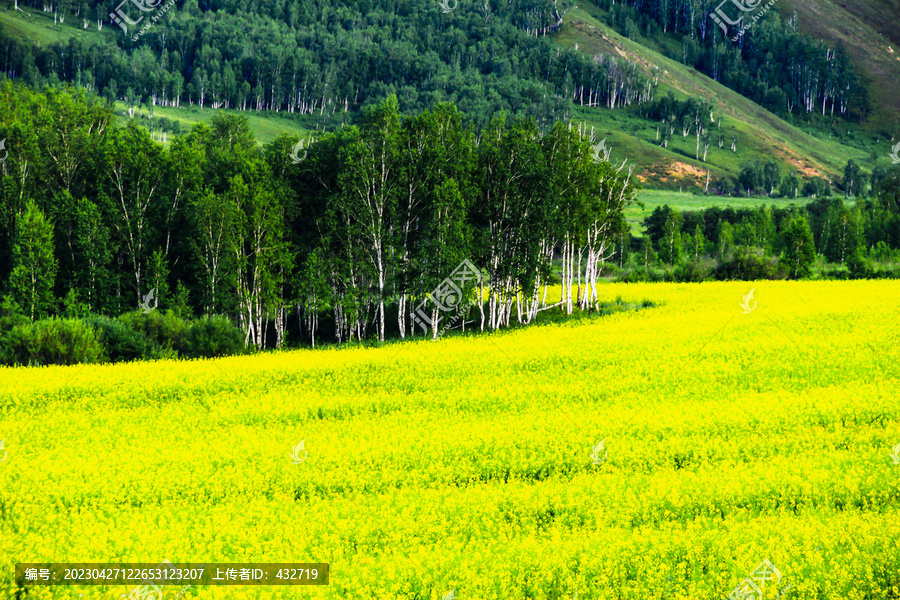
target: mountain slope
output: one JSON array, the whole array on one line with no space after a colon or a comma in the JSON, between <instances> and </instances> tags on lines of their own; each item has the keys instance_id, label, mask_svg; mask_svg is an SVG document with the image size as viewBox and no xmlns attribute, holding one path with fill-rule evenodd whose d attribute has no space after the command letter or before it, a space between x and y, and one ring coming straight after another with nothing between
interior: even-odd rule
<instances>
[{"instance_id":1,"label":"mountain slope","mask_svg":"<svg viewBox=\"0 0 900 600\"><path fill-rule=\"evenodd\" d=\"M843 44L850 54L855 66L868 85L873 111L868 128L896 138L898 122L900 118L900 0L867 0L863 2L836 2L832 0L787 0L783 12L795 11L800 19L801 31L822 40L831 45Z\"/></svg>"},{"instance_id":2,"label":"mountain slope","mask_svg":"<svg viewBox=\"0 0 900 600\"><path fill-rule=\"evenodd\" d=\"M774 158L796 169L805 176L821 175L833 180L840 179L847 159L864 160L869 156L863 151L832 141L817 138L791 125L760 106L693 69L668 58L620 35L601 21L599 9L586 1L566 15L564 27L555 37L560 44L575 46L588 55L603 53L621 57L640 65L644 72L658 77L660 98L671 90L677 97L703 98L714 103L717 114L723 115L721 131L728 137L724 149L711 145L707 163L695 159L695 142L690 134L685 141L676 134L668 149L660 147L655 139L656 124L635 114L630 128L622 122L616 132L615 121L622 121L617 112L585 108L578 115L588 123L600 128L600 137L608 136L609 143L620 150L618 155L614 149L613 159L621 160L627 157L645 168L644 178L648 183L671 187L674 182L689 185L705 181L708 168L712 177L737 176L741 164L756 159ZM728 146L733 137L737 137L737 152L733 153ZM712 129L714 135L721 130Z\"/></svg>"}]
</instances>

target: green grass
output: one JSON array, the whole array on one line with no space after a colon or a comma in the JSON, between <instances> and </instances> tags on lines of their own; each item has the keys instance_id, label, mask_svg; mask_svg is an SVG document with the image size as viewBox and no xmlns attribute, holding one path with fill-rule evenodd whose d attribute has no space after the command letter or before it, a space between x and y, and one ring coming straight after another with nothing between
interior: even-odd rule
<instances>
[{"instance_id":1,"label":"green grass","mask_svg":"<svg viewBox=\"0 0 900 600\"><path fill-rule=\"evenodd\" d=\"M312 130L305 127L314 117L299 117L285 113L276 113L205 108L201 110L198 106L190 106L174 107L158 106L153 108L153 119L159 119L164 117L180 123L183 133L200 122L208 122L215 114L227 114L245 117L259 145L267 144L282 134L301 136L305 135ZM114 108L117 121L123 125L132 119L127 114L128 105L123 102L116 102ZM134 119L140 125L146 126L148 122L146 108L134 111Z\"/></svg>"},{"instance_id":2,"label":"green grass","mask_svg":"<svg viewBox=\"0 0 900 600\"><path fill-rule=\"evenodd\" d=\"M64 42L70 38L75 38L81 41L95 43L110 42L114 43L116 34L121 29L109 27L108 23L104 23L103 31L98 32L96 26L96 19L89 20L87 29L83 28L81 19L73 15L68 15L64 23L54 24L53 13L47 13L20 6L21 10L0 10L0 26L8 35L42 45L47 45L57 42Z\"/></svg>"},{"instance_id":3,"label":"green grass","mask_svg":"<svg viewBox=\"0 0 900 600\"><path fill-rule=\"evenodd\" d=\"M635 204L628 207L625 211L626 218L631 228L632 234L638 236L643 234L642 221L652 214L655 209L666 205L680 212L691 211L700 211L711 207L728 208L755 208L767 205L773 205L781 208L785 208L791 205L804 206L812 200L805 198L789 199L760 197L742 198L723 196L713 196L697 195L687 192L682 193L662 190L642 190L639 195L638 200L644 204L644 209Z\"/></svg>"}]
</instances>

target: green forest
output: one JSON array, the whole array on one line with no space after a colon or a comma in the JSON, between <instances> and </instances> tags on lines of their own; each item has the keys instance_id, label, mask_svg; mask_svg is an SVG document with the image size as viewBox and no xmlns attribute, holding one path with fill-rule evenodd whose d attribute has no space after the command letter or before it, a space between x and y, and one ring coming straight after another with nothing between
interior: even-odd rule
<instances>
[{"instance_id":1,"label":"green forest","mask_svg":"<svg viewBox=\"0 0 900 600\"><path fill-rule=\"evenodd\" d=\"M358 123L318 137L299 158L296 139L281 138L259 149L243 117L216 117L165 148L136 125L116 126L104 101L81 91L35 93L20 85L3 82L2 93L15 115L3 124L3 135L16 140L2 166L0 250L5 307L34 320L61 312L115 315L138 308L152 289L160 308L177 308L181 314L227 315L244 331L246 343L258 348L283 344L286 317L296 314L309 344L321 336L320 315L326 315L334 341L383 339L392 331L403 337L411 330L414 302L436 287L465 258L485 272L480 329L531 320L538 310L538 289L551 278L554 252L562 248L574 272L574 255L594 274L611 251L609 233L626 228L623 211L637 193L628 168L599 159L586 132L561 123L541 134L533 119L494 118L483 130L465 124L456 108L449 104L403 119L394 96L366 112ZM274 323L274 339L266 337L269 322Z\"/></svg>"},{"instance_id":2,"label":"green forest","mask_svg":"<svg viewBox=\"0 0 900 600\"><path fill-rule=\"evenodd\" d=\"M421 112L440 102L453 102L465 116L483 127L496 111L534 117L544 129L569 116L572 105L613 108L649 102L654 98L656 78L623 58L605 54L589 55L551 43L573 1L523 0L461 4L448 13L437 1L370 0L342 3L325 1L259 3L242 0L186 0L174 3L162 18L138 36L154 8L163 3L119 3L120 17L108 4L93 0L13 0L18 5L52 11L56 19L115 34L37 46L0 30L0 72L34 86L71 82L108 98L136 104L281 111L318 115L322 124L343 122L341 113L354 112L396 94L403 112ZM708 18L716 3L705 0L666 0L613 2L601 0L595 5L609 12L609 22L625 35L657 39L671 57L695 68L777 114L805 113L860 120L870 113L868 94L844 51L800 34L796 18L784 21L771 12L735 44Z\"/></svg>"},{"instance_id":3,"label":"green forest","mask_svg":"<svg viewBox=\"0 0 900 600\"><path fill-rule=\"evenodd\" d=\"M494 118L482 129L466 122L449 102L412 116L402 116L395 96L365 111L357 122L307 141L283 136L260 148L242 116L215 116L165 147L133 123L117 126L106 100L81 89L34 91L21 84L3 80L0 89L5 107L0 136L13 140L0 167L0 287L7 331L50 317L119 316L149 303L185 318L219 318L239 327L244 345L259 349L291 343L310 344L437 334L440 319L434 303L416 331L419 304L467 259L484 275L478 285L463 289L475 313L473 329L489 330L532 321L546 306L546 285L560 282L568 293L558 310L596 309L596 284L607 278L683 280L777 278L826 277L895 276L900 240L900 167L881 172L851 206L826 192L804 209L716 209L686 214L660 207L645 220L646 236L633 237L623 215L639 190L626 163L614 164L587 131L561 122L542 133L533 118ZM749 183L774 193L774 182L796 195L792 172L781 178L776 165L748 165ZM846 178L860 176L849 164Z\"/></svg>"},{"instance_id":4,"label":"green forest","mask_svg":"<svg viewBox=\"0 0 900 600\"><path fill-rule=\"evenodd\" d=\"M83 41L74 38L42 47L0 32L0 72L35 86L67 81L111 99L121 99L130 104L279 111L319 117L322 125L342 122L343 113L356 112L396 94L404 112L419 112L447 100L482 127L498 111L534 117L544 129L567 116L575 96L598 106L618 107L652 99L654 84L633 65L610 57L595 61L574 50L553 45L545 35L559 27L566 3L543 1L492 3L443 13L439 4L385 0L340 4L332 2L253 3L186 0L134 41L135 25L127 33L116 27L115 36ZM62 0L53 8L98 28L109 27L110 6L99 2L68 5Z\"/></svg>"}]
</instances>

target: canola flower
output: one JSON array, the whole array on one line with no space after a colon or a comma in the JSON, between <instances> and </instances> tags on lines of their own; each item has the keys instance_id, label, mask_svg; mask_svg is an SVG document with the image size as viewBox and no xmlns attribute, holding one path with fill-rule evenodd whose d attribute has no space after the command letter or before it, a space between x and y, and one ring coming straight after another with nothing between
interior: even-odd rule
<instances>
[{"instance_id":1,"label":"canola flower","mask_svg":"<svg viewBox=\"0 0 900 600\"><path fill-rule=\"evenodd\" d=\"M784 599L897 598L900 590L900 469L889 456L899 440L900 284L882 281L604 285L600 300L654 301L657 308L507 332L360 348L301 350L213 360L148 362L100 366L0 369L0 433L7 459L0 464L0 598L15 597L12 566L16 562L298 562L330 562L331 585L319 587L194 586L188 598L442 598L452 589L456 600L526 598L724 598L763 558L770 558L791 585ZM113 598L128 590L63 586L30 588L28 598ZM746 314L740 305L752 287L757 308ZM601 439L603 462L599 467L590 456Z\"/></svg>"}]
</instances>

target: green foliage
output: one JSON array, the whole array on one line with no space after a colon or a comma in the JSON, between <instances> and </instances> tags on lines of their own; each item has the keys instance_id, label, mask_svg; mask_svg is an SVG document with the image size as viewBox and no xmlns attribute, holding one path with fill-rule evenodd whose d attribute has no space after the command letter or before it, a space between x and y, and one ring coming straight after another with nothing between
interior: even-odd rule
<instances>
[{"instance_id":1,"label":"green foliage","mask_svg":"<svg viewBox=\"0 0 900 600\"><path fill-rule=\"evenodd\" d=\"M869 262L863 253L862 248L858 246L847 260L846 264L851 277L855 279L865 279L870 277L874 274L874 270Z\"/></svg>"},{"instance_id":2,"label":"green foliage","mask_svg":"<svg viewBox=\"0 0 900 600\"><path fill-rule=\"evenodd\" d=\"M178 358L199 358L240 354L245 352L244 334L227 319L222 317L203 318L192 322L182 321L173 314L160 314L156 311L148 315L126 314L116 318L94 315L81 319L46 319L32 323L15 313L16 307L7 300L0 316L0 362L7 364L30 365L69 364L99 362L119 362L143 359Z\"/></svg>"},{"instance_id":3,"label":"green foliage","mask_svg":"<svg viewBox=\"0 0 900 600\"><path fill-rule=\"evenodd\" d=\"M152 254L149 260L146 283L147 289L153 290L157 305L161 309L171 308L172 300L169 293L169 287L168 283L169 275L169 271L166 259L164 253L160 250L156 250Z\"/></svg>"},{"instance_id":4,"label":"green foliage","mask_svg":"<svg viewBox=\"0 0 900 600\"><path fill-rule=\"evenodd\" d=\"M148 357L148 350L149 344L145 335L141 332L133 329L121 319L117 319L104 316L94 316L87 319L87 323L96 330L98 339L105 349L105 359L111 362L130 361Z\"/></svg>"},{"instance_id":5,"label":"green foliage","mask_svg":"<svg viewBox=\"0 0 900 600\"><path fill-rule=\"evenodd\" d=\"M782 198L787 198L792 199L797 198L800 192L801 181L796 172L792 170L783 177L778 189Z\"/></svg>"},{"instance_id":6,"label":"green foliage","mask_svg":"<svg viewBox=\"0 0 900 600\"><path fill-rule=\"evenodd\" d=\"M226 318L214 316L195 320L183 334L179 347L179 351L181 355L188 358L211 357L240 354L245 351L244 334Z\"/></svg>"},{"instance_id":7,"label":"green foliage","mask_svg":"<svg viewBox=\"0 0 900 600\"><path fill-rule=\"evenodd\" d=\"M170 311L155 310L145 314L138 312L126 313L118 317L119 321L146 340L147 349L145 354L147 358L163 358L177 356L177 349L181 344L185 333L190 325Z\"/></svg>"},{"instance_id":8,"label":"green foliage","mask_svg":"<svg viewBox=\"0 0 900 600\"><path fill-rule=\"evenodd\" d=\"M700 282L710 280L713 276L715 264L713 261L692 259L685 262L674 269L671 280L683 282Z\"/></svg>"},{"instance_id":9,"label":"green foliage","mask_svg":"<svg viewBox=\"0 0 900 600\"><path fill-rule=\"evenodd\" d=\"M867 190L867 178L860 167L852 158L847 164L844 171L844 175L842 184L847 197L864 196Z\"/></svg>"},{"instance_id":10,"label":"green foliage","mask_svg":"<svg viewBox=\"0 0 900 600\"><path fill-rule=\"evenodd\" d=\"M735 280L750 281L768 279L783 279L786 275L786 269L780 265L776 257L768 257L760 253L747 251L736 252L731 260L722 262L716 267L714 275L717 280Z\"/></svg>"},{"instance_id":11,"label":"green foliage","mask_svg":"<svg viewBox=\"0 0 900 600\"><path fill-rule=\"evenodd\" d=\"M786 219L782 226L782 233L784 250L781 257L781 264L786 268L789 275L792 279L800 279L810 276L812 265L815 259L815 249L812 232L805 214L796 213Z\"/></svg>"},{"instance_id":12,"label":"green foliage","mask_svg":"<svg viewBox=\"0 0 900 600\"><path fill-rule=\"evenodd\" d=\"M0 336L17 326L27 324L31 321L24 315L19 305L11 295L4 295L0 301Z\"/></svg>"},{"instance_id":13,"label":"green foliage","mask_svg":"<svg viewBox=\"0 0 900 600\"><path fill-rule=\"evenodd\" d=\"M802 192L804 196L812 198L824 198L830 195L831 191L831 187L827 180L823 179L822 177L814 176L805 183Z\"/></svg>"},{"instance_id":14,"label":"green foliage","mask_svg":"<svg viewBox=\"0 0 900 600\"><path fill-rule=\"evenodd\" d=\"M681 230L683 221L683 215L676 211L671 211L664 224L662 237L659 243L659 258L663 263L671 265L679 265L684 259L684 251L682 234Z\"/></svg>"},{"instance_id":15,"label":"green foliage","mask_svg":"<svg viewBox=\"0 0 900 600\"><path fill-rule=\"evenodd\" d=\"M859 210L852 210L846 206L841 198L834 198L826 212L820 238L820 248L823 255L830 261L843 264L852 253L863 243L862 216Z\"/></svg>"},{"instance_id":16,"label":"green foliage","mask_svg":"<svg viewBox=\"0 0 900 600\"><path fill-rule=\"evenodd\" d=\"M83 318L90 315L90 308L87 303L80 301L78 293L75 289L70 289L63 301L63 315L68 318Z\"/></svg>"},{"instance_id":17,"label":"green foliage","mask_svg":"<svg viewBox=\"0 0 900 600\"><path fill-rule=\"evenodd\" d=\"M52 291L57 268L57 263L53 254L53 228L33 201L27 200L24 211L17 220L16 231L12 253L13 268L9 279L10 290L32 321L46 314L53 308L55 301Z\"/></svg>"},{"instance_id":18,"label":"green foliage","mask_svg":"<svg viewBox=\"0 0 900 600\"><path fill-rule=\"evenodd\" d=\"M655 265L658 260L658 256L653 247L653 245L648 236L642 237L640 251L637 259L642 266L645 269Z\"/></svg>"},{"instance_id":19,"label":"green foliage","mask_svg":"<svg viewBox=\"0 0 900 600\"><path fill-rule=\"evenodd\" d=\"M77 319L57 319L53 318L16 326L2 336L0 347L0 362L9 365L42 365L57 364L66 365L101 362L103 356L103 348L94 331L85 321Z\"/></svg>"},{"instance_id":20,"label":"green foliage","mask_svg":"<svg viewBox=\"0 0 900 600\"><path fill-rule=\"evenodd\" d=\"M734 229L731 222L719 219L717 226L717 248L716 255L719 259L726 260L730 259L736 249L734 238Z\"/></svg>"}]
</instances>

